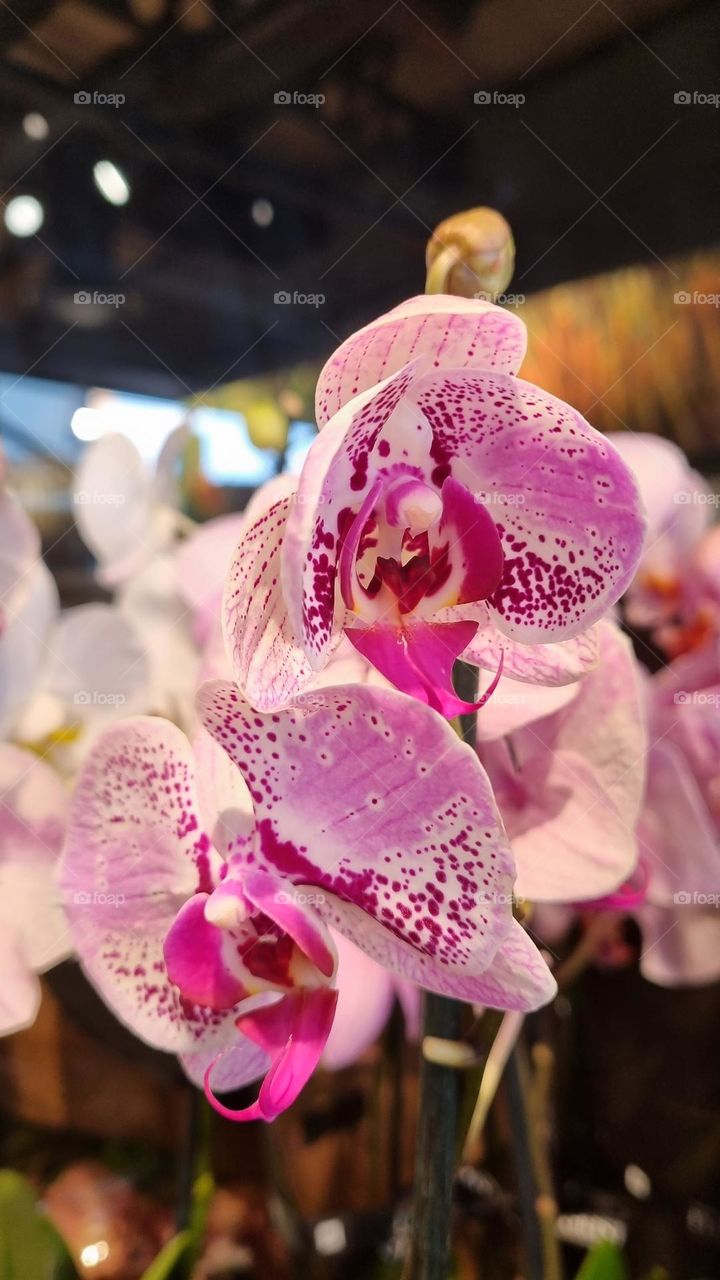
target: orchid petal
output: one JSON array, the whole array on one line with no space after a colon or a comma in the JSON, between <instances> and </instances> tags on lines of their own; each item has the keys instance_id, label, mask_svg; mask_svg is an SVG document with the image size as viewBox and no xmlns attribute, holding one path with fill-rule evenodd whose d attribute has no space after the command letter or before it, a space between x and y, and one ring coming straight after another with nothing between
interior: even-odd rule
<instances>
[{"instance_id":1,"label":"orchid petal","mask_svg":"<svg viewBox=\"0 0 720 1280\"><path fill-rule=\"evenodd\" d=\"M464 660L493 672L497 671L502 656L504 677L515 681L544 686L564 686L579 680L597 666L599 650L598 629L594 626L572 638L549 643L525 644L503 634L493 620L485 603L481 602L476 608L466 607L444 611L441 619L449 621L457 617L471 617L479 622L475 635L462 655Z\"/></svg>"},{"instance_id":2,"label":"orchid petal","mask_svg":"<svg viewBox=\"0 0 720 1280\"><path fill-rule=\"evenodd\" d=\"M20 939L12 929L4 925L0 938L0 1036L12 1034L33 1025L37 1016L41 1000L41 990L39 982L28 962Z\"/></svg>"},{"instance_id":3,"label":"orchid petal","mask_svg":"<svg viewBox=\"0 0 720 1280\"><path fill-rule=\"evenodd\" d=\"M0 645L0 733L6 734L16 726L21 712L35 692L46 656L47 632L53 620L59 612L59 598L54 578L41 559L28 574L27 596L15 615L10 619Z\"/></svg>"},{"instance_id":4,"label":"orchid petal","mask_svg":"<svg viewBox=\"0 0 720 1280\"><path fill-rule=\"evenodd\" d=\"M640 960L641 972L647 980L664 987L696 987L715 982L720 978L720 914L716 907L706 910L680 905L674 908L667 908L646 904L636 912L642 930L643 944Z\"/></svg>"},{"instance_id":5,"label":"orchid petal","mask_svg":"<svg viewBox=\"0 0 720 1280\"><path fill-rule=\"evenodd\" d=\"M208 1071L212 1070L212 1086L214 1091L221 1094L242 1088L265 1075L270 1065L270 1058L264 1049L244 1037L219 1054L216 1045L181 1054L180 1061L189 1079L199 1088L203 1088Z\"/></svg>"},{"instance_id":6,"label":"orchid petal","mask_svg":"<svg viewBox=\"0 0 720 1280\"><path fill-rule=\"evenodd\" d=\"M4 490L0 495L0 634L4 634L9 623L23 606L28 594L33 569L41 557L40 537L37 528L20 503L12 494Z\"/></svg>"},{"instance_id":7,"label":"orchid petal","mask_svg":"<svg viewBox=\"0 0 720 1280\"><path fill-rule=\"evenodd\" d=\"M225 641L233 664L234 677L252 704L262 710L280 705L302 690L312 677L312 670L293 633L280 583L280 554L289 514L293 507L293 498L289 496L275 503L244 530L239 542L227 582L223 604Z\"/></svg>"},{"instance_id":8,"label":"orchid petal","mask_svg":"<svg viewBox=\"0 0 720 1280\"><path fill-rule=\"evenodd\" d=\"M432 427L436 484L451 474L492 508L506 555L502 580L489 602L497 624L504 633L526 643L567 639L599 620L630 582L642 547L644 528L635 480L613 447L571 407L529 383L501 375L451 371L421 378L412 388L412 397Z\"/></svg>"},{"instance_id":9,"label":"orchid petal","mask_svg":"<svg viewBox=\"0 0 720 1280\"><path fill-rule=\"evenodd\" d=\"M355 514L376 481L378 468L388 475L394 466L421 479L427 468L432 436L420 413L403 401L416 370L409 365L348 403L314 442L306 459L288 521L282 551L282 582L291 624L314 669L322 668L339 622L336 595L337 562L348 514Z\"/></svg>"},{"instance_id":10,"label":"orchid petal","mask_svg":"<svg viewBox=\"0 0 720 1280\"><path fill-rule=\"evenodd\" d=\"M474 756L439 716L395 691L361 687L328 689L313 695L313 707L293 707L271 716L255 716L232 685L218 680L202 687L198 705L205 725L244 773L254 798L260 845L252 854L251 865L277 870L291 881L315 887L319 914L370 954L359 923L350 929L348 915L364 923L367 937L379 935L381 948L402 952L404 966L418 965L423 976L400 969L399 974L439 990L452 989L486 970L513 928L511 905L513 864L487 779Z\"/></svg>"},{"instance_id":11,"label":"orchid petal","mask_svg":"<svg viewBox=\"0 0 720 1280\"><path fill-rule=\"evenodd\" d=\"M75 518L82 538L98 561L102 577L109 585L123 579L151 550L152 502L152 483L139 452L128 438L118 433L108 433L88 446L83 453L76 474L73 494Z\"/></svg>"},{"instance_id":12,"label":"orchid petal","mask_svg":"<svg viewBox=\"0 0 720 1280\"><path fill-rule=\"evenodd\" d=\"M60 906L54 880L55 865L63 842L70 805L69 794L58 774L34 754L7 744L0 744L0 919L3 928L18 938L27 967L41 973L71 953L67 922Z\"/></svg>"},{"instance_id":13,"label":"orchid petal","mask_svg":"<svg viewBox=\"0 0 720 1280\"><path fill-rule=\"evenodd\" d=\"M270 1060L271 1066L263 1082L256 1102L241 1110L231 1110L220 1103L213 1093L214 1083L212 1066L207 1072L205 1081L206 1097L218 1113L232 1120L263 1120L270 1123L296 1099L316 1067L330 1031L337 1001L337 992L322 987L314 990L300 989L289 993L273 1004L264 1006L238 1018L238 1029L265 1052Z\"/></svg>"},{"instance_id":14,"label":"orchid petal","mask_svg":"<svg viewBox=\"0 0 720 1280\"><path fill-rule=\"evenodd\" d=\"M526 329L519 317L488 302L440 294L411 298L346 339L327 361L319 376L316 393L316 417L320 429L352 398L396 372L409 360L420 357L451 368L495 369L512 375L517 372L525 356L527 341Z\"/></svg>"},{"instance_id":15,"label":"orchid petal","mask_svg":"<svg viewBox=\"0 0 720 1280\"><path fill-rule=\"evenodd\" d=\"M321 1060L321 1065L331 1071L342 1070L356 1061L377 1040L389 1018L395 998L395 984L390 974L340 933L335 933L334 938L338 953L337 1004L334 1021Z\"/></svg>"},{"instance_id":16,"label":"orchid petal","mask_svg":"<svg viewBox=\"0 0 720 1280\"><path fill-rule=\"evenodd\" d=\"M473 710L474 705L459 699L452 685L452 671L455 660L464 651L476 625L470 622L459 622L435 625L417 620L402 628L381 625L368 627L345 627L346 636L362 655L401 691L432 707L448 719Z\"/></svg>"},{"instance_id":17,"label":"orchid petal","mask_svg":"<svg viewBox=\"0 0 720 1280\"><path fill-rule=\"evenodd\" d=\"M233 1014L222 1015L190 1005L168 979L162 944L180 908L193 894L213 889L219 863L198 823L192 754L187 739L173 724L150 717L139 717L105 731L78 777L59 880L77 951L88 976L118 1017L146 1042L169 1051L189 1051L215 1043L217 1050L224 1048L233 1029Z\"/></svg>"},{"instance_id":18,"label":"orchid petal","mask_svg":"<svg viewBox=\"0 0 720 1280\"><path fill-rule=\"evenodd\" d=\"M122 712L125 716L144 708L147 694L148 668L145 648L135 627L112 604L92 603L65 610L50 632L47 643L49 654L44 680L46 690L68 704L76 718L107 718Z\"/></svg>"},{"instance_id":19,"label":"orchid petal","mask_svg":"<svg viewBox=\"0 0 720 1280\"><path fill-rule=\"evenodd\" d=\"M186 606L193 611L196 633L201 643L206 640L216 619L220 618L224 585L240 537L246 522L245 515L232 514L214 518L198 528L178 549L175 559L178 591Z\"/></svg>"},{"instance_id":20,"label":"orchid petal","mask_svg":"<svg viewBox=\"0 0 720 1280\"><path fill-rule=\"evenodd\" d=\"M515 765L501 754L501 746L483 747L483 753L518 864L517 893L534 901L572 902L601 897L614 891L630 874L638 857L634 828L640 812L643 793L646 739L642 721L635 663L628 640L609 622L601 626L601 665L583 681L573 702L556 714L519 730L512 738Z\"/></svg>"}]
</instances>

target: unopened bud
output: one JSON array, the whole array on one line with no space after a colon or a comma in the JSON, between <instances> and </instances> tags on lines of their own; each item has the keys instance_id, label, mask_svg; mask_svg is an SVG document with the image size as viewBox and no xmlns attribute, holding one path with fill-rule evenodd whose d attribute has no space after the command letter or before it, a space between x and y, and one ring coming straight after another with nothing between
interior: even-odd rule
<instances>
[{"instance_id":1,"label":"unopened bud","mask_svg":"<svg viewBox=\"0 0 720 1280\"><path fill-rule=\"evenodd\" d=\"M505 218L497 211L488 207L478 207L451 216L438 225L427 245L426 252L427 280L425 293L442 293L471 298L484 295L490 302L506 290L514 272L515 248L511 229Z\"/></svg>"}]
</instances>

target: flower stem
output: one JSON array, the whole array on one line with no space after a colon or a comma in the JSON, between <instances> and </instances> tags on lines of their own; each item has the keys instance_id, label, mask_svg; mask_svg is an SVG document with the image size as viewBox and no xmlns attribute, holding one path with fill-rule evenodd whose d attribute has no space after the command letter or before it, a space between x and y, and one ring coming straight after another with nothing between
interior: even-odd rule
<instances>
[{"instance_id":1,"label":"flower stem","mask_svg":"<svg viewBox=\"0 0 720 1280\"><path fill-rule=\"evenodd\" d=\"M457 1129L461 1074L456 1068L422 1058L415 1174L413 1222L407 1280L447 1280L450 1269L450 1233L453 1184L457 1154ZM455 1041L460 1037L463 1001L425 992L424 1003L423 1036ZM458 661L454 669L454 683L459 696L470 703L476 700L478 669ZM476 712L461 717L455 727L460 737L474 748L476 740Z\"/></svg>"}]
</instances>

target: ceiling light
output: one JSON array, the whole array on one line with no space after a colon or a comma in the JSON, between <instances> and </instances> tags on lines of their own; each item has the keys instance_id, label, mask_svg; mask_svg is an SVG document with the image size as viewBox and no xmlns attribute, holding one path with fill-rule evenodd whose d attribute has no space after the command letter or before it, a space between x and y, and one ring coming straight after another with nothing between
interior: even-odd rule
<instances>
[{"instance_id":1,"label":"ceiling light","mask_svg":"<svg viewBox=\"0 0 720 1280\"><path fill-rule=\"evenodd\" d=\"M27 136L35 141L42 141L48 136L49 130L49 126L45 117L41 114L37 112L30 112L24 116L22 123L23 130Z\"/></svg>"},{"instance_id":2,"label":"ceiling light","mask_svg":"<svg viewBox=\"0 0 720 1280\"><path fill-rule=\"evenodd\" d=\"M125 205L128 201L130 196L130 185L122 171L113 163L107 160L100 160L93 166L93 175L96 187L102 196L110 203L117 206Z\"/></svg>"},{"instance_id":3,"label":"ceiling light","mask_svg":"<svg viewBox=\"0 0 720 1280\"><path fill-rule=\"evenodd\" d=\"M5 207L4 216L5 226L11 234L20 237L28 237L37 233L44 221L44 208L40 201L31 195L22 195L11 198Z\"/></svg>"},{"instance_id":4,"label":"ceiling light","mask_svg":"<svg viewBox=\"0 0 720 1280\"><path fill-rule=\"evenodd\" d=\"M274 208L271 202L264 198L258 198L252 202L250 213L253 220L257 225L263 228L270 226L274 219L275 213Z\"/></svg>"}]
</instances>

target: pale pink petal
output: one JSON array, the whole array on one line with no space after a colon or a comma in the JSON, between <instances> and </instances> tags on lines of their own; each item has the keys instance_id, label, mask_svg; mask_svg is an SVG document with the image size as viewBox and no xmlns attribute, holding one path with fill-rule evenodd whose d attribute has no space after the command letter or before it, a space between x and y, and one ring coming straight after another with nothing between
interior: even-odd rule
<instances>
[{"instance_id":1,"label":"pale pink petal","mask_svg":"<svg viewBox=\"0 0 720 1280\"><path fill-rule=\"evenodd\" d=\"M511 912L513 864L485 774L470 751L443 720L420 703L389 690L362 687L331 689L313 695L313 707L293 707L271 716L255 715L230 684L218 681L204 686L198 700L204 723L245 774L255 803L259 840L251 861L316 890L316 910L330 923L362 947L383 963L398 952L406 958L395 972L436 989L450 991L470 983L488 967L513 928ZM539 1002L534 973L529 980Z\"/></svg>"},{"instance_id":2,"label":"pale pink petal","mask_svg":"<svg viewBox=\"0 0 720 1280\"><path fill-rule=\"evenodd\" d=\"M641 971L648 980L664 987L702 986L720 980L720 910L716 907L705 910L682 905L672 908L664 908L647 904L636 911L642 932L643 944L640 960Z\"/></svg>"},{"instance_id":3,"label":"pale pink petal","mask_svg":"<svg viewBox=\"0 0 720 1280\"><path fill-rule=\"evenodd\" d=\"M7 744L0 744L0 932L8 928L19 941L26 964L37 972L43 972L71 953L71 945L67 923L61 908L54 878L56 865L65 835L70 806L69 793L58 774L34 754Z\"/></svg>"},{"instance_id":4,"label":"pale pink petal","mask_svg":"<svg viewBox=\"0 0 720 1280\"><path fill-rule=\"evenodd\" d=\"M239 1089L265 1075L270 1065L270 1059L265 1050L235 1031L236 1043L227 1048L218 1057L218 1047L214 1044L207 1048L181 1054L180 1060L188 1078L197 1086L203 1089L207 1072L212 1068L212 1087L214 1092L221 1094Z\"/></svg>"},{"instance_id":5,"label":"pale pink petal","mask_svg":"<svg viewBox=\"0 0 720 1280\"><path fill-rule=\"evenodd\" d=\"M479 741L484 742L504 737L540 719L552 715L566 707L577 695L580 687L578 683L552 687L522 683L513 679L506 679L504 674L477 717L477 736ZM491 682L488 674L481 672L479 686L480 692Z\"/></svg>"},{"instance_id":6,"label":"pale pink petal","mask_svg":"<svg viewBox=\"0 0 720 1280\"><path fill-rule=\"evenodd\" d=\"M410 393L432 427L436 485L450 473L490 507L502 540L505 559L502 581L489 602L502 632L526 643L567 639L599 620L630 582L643 544L644 524L633 475L611 445L570 406L527 382L497 374L451 372L419 378Z\"/></svg>"},{"instance_id":7,"label":"pale pink petal","mask_svg":"<svg viewBox=\"0 0 720 1280\"><path fill-rule=\"evenodd\" d=\"M186 738L172 723L144 716L111 728L101 737L78 779L60 874L60 884L77 951L89 977L116 1015L143 1039L161 1049L177 1052L215 1045L226 1048L233 1017L190 1006L167 977L162 944L180 908L194 893L212 890L217 859L198 823L192 755Z\"/></svg>"},{"instance_id":8,"label":"pale pink petal","mask_svg":"<svg viewBox=\"0 0 720 1280\"><path fill-rule=\"evenodd\" d=\"M0 733L6 735L17 726L24 709L36 690L47 653L46 647L48 630L59 611L59 598L54 578L41 559L28 573L26 598L4 632L0 646ZM23 727L20 737L27 737Z\"/></svg>"},{"instance_id":9,"label":"pale pink petal","mask_svg":"<svg viewBox=\"0 0 720 1280\"><path fill-rule=\"evenodd\" d=\"M396 372L410 360L419 357L445 368L467 368L494 369L511 375L517 372L525 356L527 338L525 326L518 316L488 302L439 294L411 298L346 339L326 363L319 376L316 392L316 418L320 428L352 398Z\"/></svg>"},{"instance_id":10,"label":"pale pink petal","mask_svg":"<svg viewBox=\"0 0 720 1280\"><path fill-rule=\"evenodd\" d=\"M245 513L217 517L200 526L177 550L175 561L178 591L186 606L192 610L196 636L201 644L206 640L216 619L220 618L223 589L237 545L246 522Z\"/></svg>"},{"instance_id":11,"label":"pale pink petal","mask_svg":"<svg viewBox=\"0 0 720 1280\"><path fill-rule=\"evenodd\" d=\"M0 935L0 1036L14 1033L32 1025L37 1017L41 999L40 984L27 960L22 944L17 934L4 923Z\"/></svg>"},{"instance_id":12,"label":"pale pink petal","mask_svg":"<svg viewBox=\"0 0 720 1280\"><path fill-rule=\"evenodd\" d=\"M379 1037L389 1017L395 998L395 982L389 973L339 933L335 933L334 938L338 953L337 1006L333 1025L321 1059L321 1065L331 1071L341 1070L355 1062Z\"/></svg>"},{"instance_id":13,"label":"pale pink petal","mask_svg":"<svg viewBox=\"0 0 720 1280\"><path fill-rule=\"evenodd\" d=\"M681 751L665 736L651 744L648 760L648 775L644 807L638 830L642 853L647 862L650 874L649 899L656 905L670 907L678 893L683 904L694 896L720 890L720 864L717 829L702 793Z\"/></svg>"},{"instance_id":14,"label":"pale pink petal","mask_svg":"<svg viewBox=\"0 0 720 1280\"><path fill-rule=\"evenodd\" d=\"M638 853L634 832L643 797L646 745L635 662L629 643L611 623L602 624L600 666L581 683L576 697L566 708L513 734L511 758L500 743L482 747L482 757L488 768L518 866L517 892L533 901L572 902L597 898L614 891L632 872Z\"/></svg>"},{"instance_id":15,"label":"pale pink petal","mask_svg":"<svg viewBox=\"0 0 720 1280\"><path fill-rule=\"evenodd\" d=\"M75 477L73 500L75 520L84 541L98 561L101 577L110 584L119 581L148 554L152 546L152 482L138 451L128 438L118 433L108 433L88 446L82 455Z\"/></svg>"},{"instance_id":16,"label":"pale pink petal","mask_svg":"<svg viewBox=\"0 0 720 1280\"><path fill-rule=\"evenodd\" d=\"M67 704L74 719L83 720L90 717L102 720L144 710L147 703L149 670L146 649L136 627L112 604L92 603L65 610L50 631L47 640L48 654L44 680L46 690Z\"/></svg>"},{"instance_id":17,"label":"pale pink petal","mask_svg":"<svg viewBox=\"0 0 720 1280\"><path fill-rule=\"evenodd\" d=\"M240 1110L229 1110L214 1097L215 1085L213 1067L206 1074L206 1095L217 1112L231 1120L248 1120L261 1119L269 1123L294 1102L316 1068L332 1025L337 997L336 991L322 987L315 989L301 989L289 993L276 1003L262 1007L238 1018L238 1029L266 1053L272 1063L263 1082L256 1102Z\"/></svg>"},{"instance_id":18,"label":"pale pink petal","mask_svg":"<svg viewBox=\"0 0 720 1280\"><path fill-rule=\"evenodd\" d=\"M5 490L0 495L0 636L4 633L7 627L23 606L29 592L32 572L41 555L40 537L37 528L17 499Z\"/></svg>"},{"instance_id":19,"label":"pale pink petal","mask_svg":"<svg viewBox=\"0 0 720 1280\"><path fill-rule=\"evenodd\" d=\"M226 644L232 661L234 677L251 703L262 710L282 704L302 690L312 677L312 670L294 635L280 581L280 553L293 500L291 496L277 502L245 529L240 538L227 581L223 603L223 624Z\"/></svg>"},{"instance_id":20,"label":"pale pink petal","mask_svg":"<svg viewBox=\"0 0 720 1280\"><path fill-rule=\"evenodd\" d=\"M447 611L448 616L472 616L479 621L478 629L463 655L463 659L494 673L498 670L502 656L504 677L515 681L546 686L562 686L575 682L597 666L598 658L598 633L596 625L570 639L540 644L524 644L503 634L493 620L486 604L483 602L473 610L467 607L457 611Z\"/></svg>"}]
</instances>

